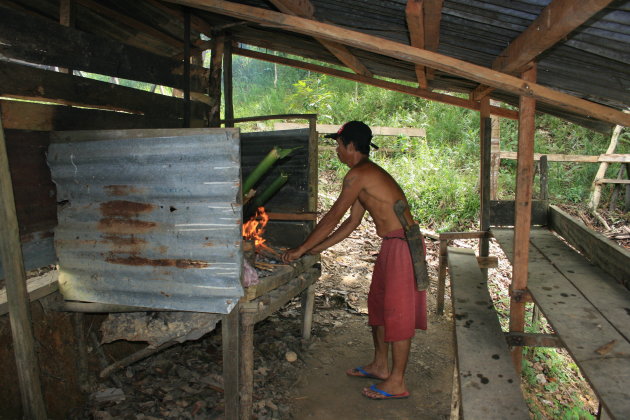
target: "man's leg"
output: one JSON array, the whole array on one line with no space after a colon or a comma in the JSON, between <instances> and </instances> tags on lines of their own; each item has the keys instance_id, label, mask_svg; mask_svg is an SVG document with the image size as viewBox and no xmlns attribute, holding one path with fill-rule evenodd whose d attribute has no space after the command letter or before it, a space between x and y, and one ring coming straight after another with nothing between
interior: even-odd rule
<instances>
[{"instance_id":1,"label":"man's leg","mask_svg":"<svg viewBox=\"0 0 630 420\"><path fill-rule=\"evenodd\" d=\"M411 339L406 340L398 341L392 343L392 355L393 363L392 370L388 378L384 381L376 385L377 388L390 394L396 395L408 392L404 380L404 375L406 368L410 351ZM382 397L382 395L367 388L364 388L363 392L366 396L374 398Z\"/></svg>"},{"instance_id":2,"label":"man's leg","mask_svg":"<svg viewBox=\"0 0 630 420\"><path fill-rule=\"evenodd\" d=\"M374 358L372 362L362 367L367 372L379 378L385 379L389 377L388 360L388 349L389 345L384 340L384 326L372 326L372 332L374 347ZM357 376L353 369L351 369L346 373L351 376Z\"/></svg>"}]
</instances>

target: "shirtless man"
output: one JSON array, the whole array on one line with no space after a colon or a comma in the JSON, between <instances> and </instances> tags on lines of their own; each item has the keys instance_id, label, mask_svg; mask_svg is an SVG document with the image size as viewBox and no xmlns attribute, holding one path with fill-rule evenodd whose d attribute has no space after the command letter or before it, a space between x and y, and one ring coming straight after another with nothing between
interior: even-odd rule
<instances>
[{"instance_id":1,"label":"shirtless man","mask_svg":"<svg viewBox=\"0 0 630 420\"><path fill-rule=\"evenodd\" d=\"M406 199L402 190L389 173L368 159L372 135L368 126L358 121L352 121L343 125L336 134L325 136L337 140L337 154L340 161L351 168L343 180L342 191L333 205L302 244L284 253L282 260L289 263L305 254L317 254L344 239L360 224L367 209L375 224L377 233L383 240L380 253L375 265L368 300L369 324L372 328L372 333L375 350L373 361L367 365L347 370L346 375L381 380L382 382L363 389L363 395L372 399L394 399L407 398L409 394L404 378L412 338L416 329L426 329L426 293L416 291L411 257L402 226L394 211L394 202ZM388 368L389 342L392 349L392 370ZM343 223L336 227L349 208L350 214ZM411 222L411 213L407 210L406 218Z\"/></svg>"}]
</instances>

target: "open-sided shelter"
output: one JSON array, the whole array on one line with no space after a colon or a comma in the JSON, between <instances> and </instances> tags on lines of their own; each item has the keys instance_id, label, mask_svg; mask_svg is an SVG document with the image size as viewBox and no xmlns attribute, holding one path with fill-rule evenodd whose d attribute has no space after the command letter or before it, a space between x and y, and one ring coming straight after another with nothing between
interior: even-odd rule
<instances>
[{"instance_id":1,"label":"open-sided shelter","mask_svg":"<svg viewBox=\"0 0 630 420\"><path fill-rule=\"evenodd\" d=\"M489 156L489 115L519 120L518 179L514 208L512 332L523 330L523 303L531 297L527 289L532 205L531 192L536 112L545 112L602 132L609 132L614 125L630 126L630 114L624 113L630 102L630 2L626 0L425 0L373 1L278 0L260 1L184 0L170 1L0 0L0 109L9 155L2 153L2 240L3 264L9 293L15 346L24 359L17 364L26 414L41 418L44 408L37 373L28 306L19 301L26 297L20 243L25 252L45 240L57 223L57 198L45 157L52 131L151 128L219 127L221 97L225 102L224 125L230 126L239 119L233 115L231 92L231 56L236 54L306 69L480 111L482 156ZM623 392L611 398L594 386L612 417L622 418L624 390L630 380L626 375L610 384ZM487 163L482 164L481 229L486 232L490 227ZM601 359L610 359L614 353L627 356L628 336L617 330L621 337L613 353L602 351ZM153 93L117 85L117 79L140 81L152 85ZM210 70L201 67L201 51L212 50ZM228 416L235 416L239 403L229 396ZM275 51L320 62L321 65L268 52ZM83 77L84 73L103 75L100 82ZM627 269L622 268L619 281L627 283ZM520 346L513 353L518 367ZM223 72L226 90L220 89ZM157 92L174 92L170 97Z\"/></svg>"}]
</instances>

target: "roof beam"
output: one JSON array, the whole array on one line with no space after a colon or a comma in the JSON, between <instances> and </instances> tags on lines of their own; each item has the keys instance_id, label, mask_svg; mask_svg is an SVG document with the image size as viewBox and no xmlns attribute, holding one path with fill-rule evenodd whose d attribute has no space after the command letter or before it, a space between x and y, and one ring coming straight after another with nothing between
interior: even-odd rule
<instances>
[{"instance_id":1,"label":"roof beam","mask_svg":"<svg viewBox=\"0 0 630 420\"><path fill-rule=\"evenodd\" d=\"M153 27L103 5L98 2L91 0L74 0L80 5L96 13L110 18L142 32L171 46L177 48L182 48L184 42Z\"/></svg>"},{"instance_id":2,"label":"roof beam","mask_svg":"<svg viewBox=\"0 0 630 420\"><path fill-rule=\"evenodd\" d=\"M575 97L571 95L531 82L525 82L519 78L448 56L417 48L397 42L328 24L272 11L221 0L166 0L170 2L181 4L215 13L226 15L284 29L289 31L322 38L393 58L427 66L521 96L527 96L563 109L569 112L574 112L614 124L630 126L630 115L609 107Z\"/></svg>"},{"instance_id":3,"label":"roof beam","mask_svg":"<svg viewBox=\"0 0 630 420\"><path fill-rule=\"evenodd\" d=\"M342 63L356 73L368 77L372 77L372 74L359 59L350 52L344 45L321 38L313 37L320 43ZM314 7L309 0L270 0L273 5L282 12L286 14L302 17L302 18L314 20Z\"/></svg>"},{"instance_id":4,"label":"roof beam","mask_svg":"<svg viewBox=\"0 0 630 420\"><path fill-rule=\"evenodd\" d=\"M443 0L424 0L424 5L423 9L424 13L424 33L425 49L436 52L439 45L439 40L441 20L442 12ZM432 80L434 77L434 68L426 68L426 73L427 79Z\"/></svg>"},{"instance_id":5,"label":"roof beam","mask_svg":"<svg viewBox=\"0 0 630 420\"><path fill-rule=\"evenodd\" d=\"M345 71L292 59L282 57L251 50L233 47L232 52L235 54L269 62L275 63L315 72L354 81L373 86L407 94L426 99L478 111L480 107L479 103L454 96L438 93L371 77L364 76ZM501 107L491 106L490 109L491 114L502 117L512 119L518 119L518 112Z\"/></svg>"},{"instance_id":6,"label":"roof beam","mask_svg":"<svg viewBox=\"0 0 630 420\"><path fill-rule=\"evenodd\" d=\"M493 62L493 69L507 73L519 73L526 69L527 65L534 60L542 53L570 34L574 30L613 1L611 0L590 0L586 1L564 0L553 0L541 13L538 17L529 27L510 43L506 49Z\"/></svg>"},{"instance_id":7,"label":"roof beam","mask_svg":"<svg viewBox=\"0 0 630 420\"><path fill-rule=\"evenodd\" d=\"M531 25L510 43L506 49L493 61L492 68L502 72L516 74L524 71L529 63L533 61L542 53L560 41L598 12L605 8L613 0L593 0L577 2L573 0L554 0L544 8L539 16L533 21ZM493 88L481 85L472 92L472 100L479 100L492 92Z\"/></svg>"},{"instance_id":8,"label":"roof beam","mask_svg":"<svg viewBox=\"0 0 630 420\"><path fill-rule=\"evenodd\" d=\"M409 33L410 43L413 47L424 49L425 45L424 15L423 10L423 0L408 0L405 11L407 25ZM416 64L415 67L416 76L419 88L423 89L427 89L427 80L424 66Z\"/></svg>"}]
</instances>

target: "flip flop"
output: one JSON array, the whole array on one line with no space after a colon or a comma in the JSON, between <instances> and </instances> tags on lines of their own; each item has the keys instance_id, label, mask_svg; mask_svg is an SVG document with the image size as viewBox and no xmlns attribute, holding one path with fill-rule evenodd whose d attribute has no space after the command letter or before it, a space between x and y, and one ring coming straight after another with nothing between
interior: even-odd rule
<instances>
[{"instance_id":1,"label":"flip flop","mask_svg":"<svg viewBox=\"0 0 630 420\"><path fill-rule=\"evenodd\" d=\"M347 375L351 377L365 378L372 379L380 380L384 380L385 379L376 376L368 372L362 367L354 367L351 372L356 372L360 374L353 374L346 372Z\"/></svg>"},{"instance_id":2,"label":"flip flop","mask_svg":"<svg viewBox=\"0 0 630 420\"><path fill-rule=\"evenodd\" d=\"M368 388L372 391L383 396L384 397L373 397L366 394L365 391L361 393L366 397L373 400L377 400L398 399L406 399L411 395L408 391L398 394L391 394L387 392L377 388L375 383Z\"/></svg>"}]
</instances>

